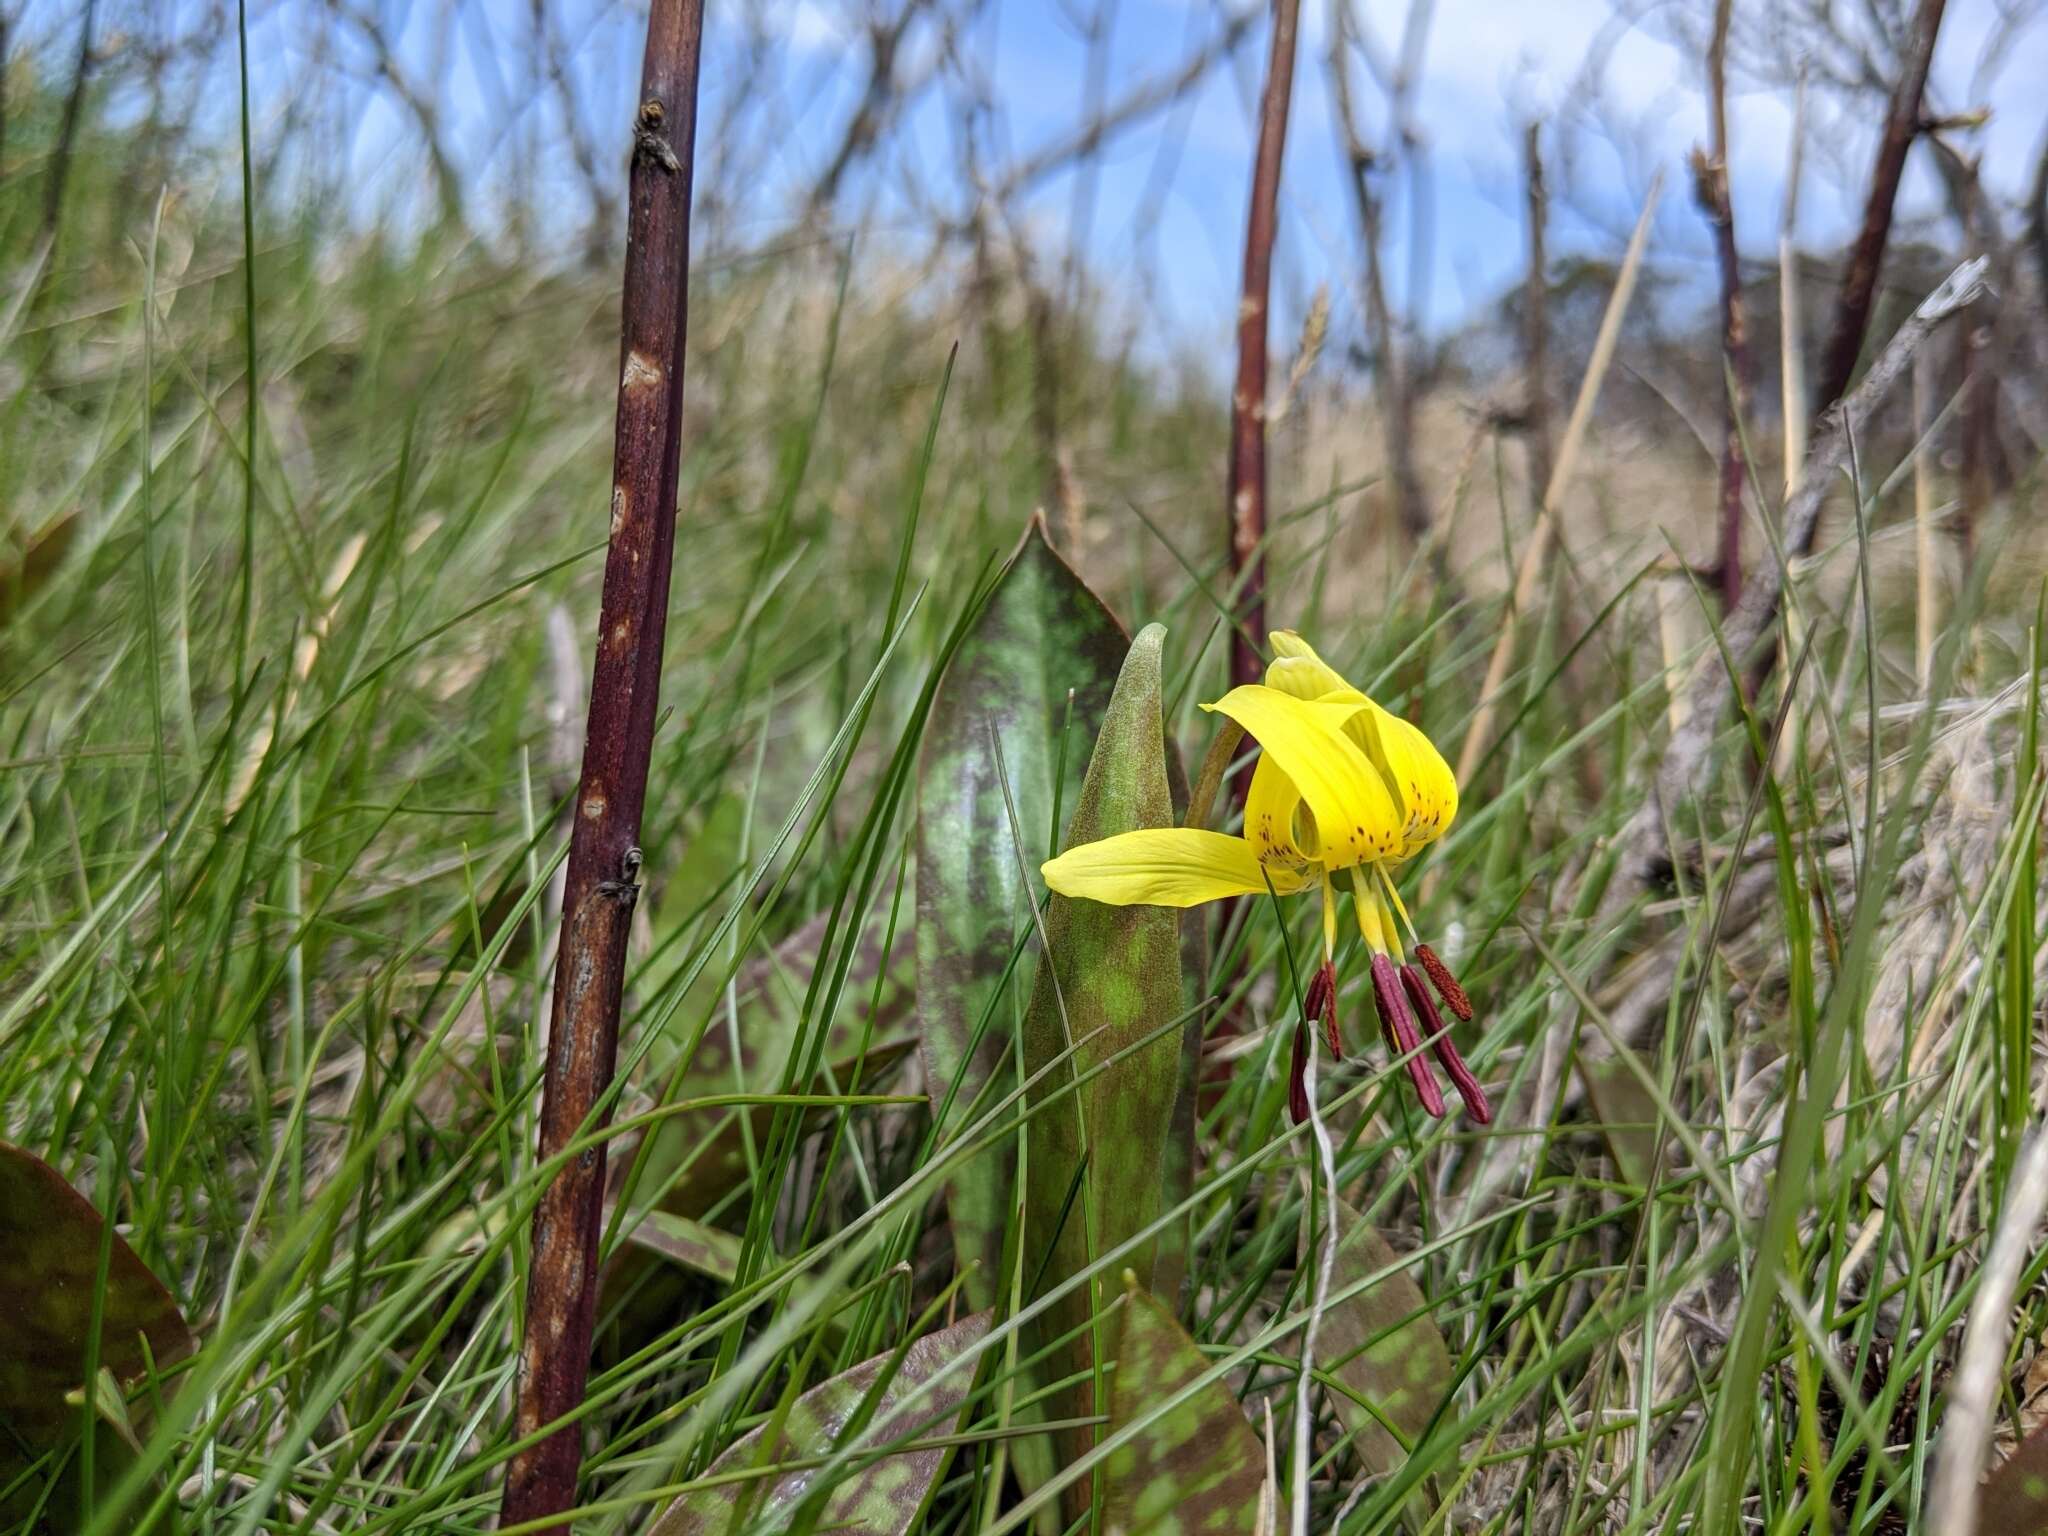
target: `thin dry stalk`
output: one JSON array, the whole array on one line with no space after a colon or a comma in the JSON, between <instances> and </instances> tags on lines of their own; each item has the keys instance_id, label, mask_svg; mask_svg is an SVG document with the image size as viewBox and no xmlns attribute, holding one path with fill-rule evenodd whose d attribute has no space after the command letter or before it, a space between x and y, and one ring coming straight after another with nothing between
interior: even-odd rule
<instances>
[{"instance_id":1,"label":"thin dry stalk","mask_svg":"<svg viewBox=\"0 0 2048 1536\"><path fill-rule=\"evenodd\" d=\"M581 775L568 860L540 1127L540 1157L555 1158L587 1129L601 1129L608 1115L629 934L638 891L639 835L654 732L672 561L681 434L690 209L703 0L653 0L634 126L610 531ZM606 1155L601 1141L560 1167L535 1208L516 1419L517 1434L527 1438L575 1413L583 1404L592 1339ZM522 1451L510 1464L501 1507L502 1526L544 1520L574 1506L581 1461L582 1427L570 1422Z\"/></svg>"},{"instance_id":2,"label":"thin dry stalk","mask_svg":"<svg viewBox=\"0 0 2048 1536\"><path fill-rule=\"evenodd\" d=\"M1932 679L1935 633L1937 628L1931 455L1925 445L1932 391L1932 354L1924 349L1914 359L1911 393L1915 443L1921 445L1914 455L1913 472L1916 578L1916 677L1924 691Z\"/></svg>"},{"instance_id":3,"label":"thin dry stalk","mask_svg":"<svg viewBox=\"0 0 2048 1536\"><path fill-rule=\"evenodd\" d=\"M1548 336L1546 235L1548 199L1541 149L1541 124L1531 121L1524 130L1524 166L1527 250L1522 336L1525 399L1523 428L1532 496L1547 487L1552 472L1547 347ZM1533 510L1540 513L1540 501Z\"/></svg>"},{"instance_id":4,"label":"thin dry stalk","mask_svg":"<svg viewBox=\"0 0 2048 1536\"><path fill-rule=\"evenodd\" d=\"M1957 1367L1948 1385L1937 1460L1926 1508L1929 1528L1953 1536L1976 1536L1979 1510L1979 1483L1990 1448L1993 1416L2001 1394L2011 1327L2011 1311L2022 1270L2035 1247L2037 1230L2048 1207L2048 1133L2038 1127L2020 1156L2006 1193L2005 1206L1978 1279Z\"/></svg>"},{"instance_id":5,"label":"thin dry stalk","mask_svg":"<svg viewBox=\"0 0 2048 1536\"><path fill-rule=\"evenodd\" d=\"M1867 421L1902 377L1919 347L1938 324L1969 305L1982 290L1987 263L1980 258L1960 265L1906 319L1853 392L1822 415L1796 491L1785 507L1783 545L1788 550L1810 547L1828 489L1848 457L1849 423ZM1689 686L1690 709L1683 728L1673 735L1659 764L1654 787L1619 834L1620 865L1602 901L1596 924L1611 921L1661 870L1666 815L1675 817L1703 771L1734 686L1718 648L1710 648L1697 666ZM1771 638L1786 575L1786 565L1774 560L1759 563L1723 630L1723 645L1739 670Z\"/></svg>"},{"instance_id":6,"label":"thin dry stalk","mask_svg":"<svg viewBox=\"0 0 2048 1536\"><path fill-rule=\"evenodd\" d=\"M1802 335L1802 312L1796 244L1797 207L1802 173L1806 91L1805 75L1802 70L1796 87L1783 208L1778 239L1780 299L1780 359L1785 491L1788 497L1795 489L1807 437L1806 392Z\"/></svg>"},{"instance_id":7,"label":"thin dry stalk","mask_svg":"<svg viewBox=\"0 0 2048 1536\"><path fill-rule=\"evenodd\" d=\"M1271 259L1277 227L1277 201L1291 93L1299 10L1298 0L1275 0L1270 54L1263 96L1250 202L1237 330L1238 364L1233 394L1227 506L1234 591L1241 622L1232 630L1231 675L1235 684L1257 683L1263 667L1257 642L1264 632L1264 542L1266 527L1266 406Z\"/></svg>"},{"instance_id":8,"label":"thin dry stalk","mask_svg":"<svg viewBox=\"0 0 2048 1536\"><path fill-rule=\"evenodd\" d=\"M1835 317L1814 398L1817 411L1824 411L1848 390L1867 332L1905 158L1921 127L1921 103L1946 0L1918 0L1900 75L1892 94L1870 179L1862 220L1836 306ZM1792 544L1794 554L1806 555L1810 545Z\"/></svg>"},{"instance_id":9,"label":"thin dry stalk","mask_svg":"<svg viewBox=\"0 0 2048 1536\"><path fill-rule=\"evenodd\" d=\"M1387 298L1384 274L1382 204L1372 182L1379 160L1362 139L1353 105L1350 64L1353 17L1349 0L1334 7L1326 59L1342 148L1348 168L1365 260L1364 291L1368 322L1376 342L1375 383L1380 398L1385 454L1397 522L1412 541L1435 552L1440 579L1447 575L1440 546L1430 546L1428 508L1415 458L1415 401L1404 337Z\"/></svg>"},{"instance_id":10,"label":"thin dry stalk","mask_svg":"<svg viewBox=\"0 0 2048 1536\"><path fill-rule=\"evenodd\" d=\"M1661 189L1661 178L1653 181L1629 243L1611 295L1543 497L1538 517L1519 563L1507 618L1490 658L1479 705L1458 756L1457 777L1462 782L1470 780L1490 735L1515 638L1514 618L1528 610L1543 569L1560 501L1571 480L1596 397L1617 345L1621 321L1636 282Z\"/></svg>"},{"instance_id":11,"label":"thin dry stalk","mask_svg":"<svg viewBox=\"0 0 2048 1536\"><path fill-rule=\"evenodd\" d=\"M1691 161L1696 199L1712 230L1720 285L1719 298L1725 380L1718 508L1718 546L1715 573L1725 612L1739 600L1742 574L1740 549L1745 475L1741 425L1748 407L1749 369L1746 314L1743 304L1728 175L1729 152L1726 101L1726 55L1732 0L1719 0L1707 58L1708 98L1712 151L1694 150Z\"/></svg>"}]
</instances>

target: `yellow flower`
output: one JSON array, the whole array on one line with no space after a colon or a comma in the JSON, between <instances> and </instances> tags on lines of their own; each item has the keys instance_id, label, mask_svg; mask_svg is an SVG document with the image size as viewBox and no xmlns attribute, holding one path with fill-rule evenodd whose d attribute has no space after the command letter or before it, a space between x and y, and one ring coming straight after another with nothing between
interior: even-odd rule
<instances>
[{"instance_id":1,"label":"yellow flower","mask_svg":"<svg viewBox=\"0 0 2048 1536\"><path fill-rule=\"evenodd\" d=\"M1475 1120L1491 1117L1484 1095L1452 1045L1426 989L1402 950L1401 929L1415 940L1414 926L1394 884L1394 871L1450 828L1459 806L1456 778L1427 735L1351 686L1298 635L1284 630L1270 635L1274 656L1263 685L1241 685L1205 708L1234 720L1261 748L1245 801L1243 836L1187 828L1139 830L1072 848L1042 866L1048 887L1061 895L1118 905L1147 904L1187 907L1228 897L1319 888L1323 902L1324 966L1310 995L1321 1004L1334 1046L1334 960L1339 876L1350 885L1358 928L1370 954L1376 1002L1391 1045L1404 1054L1421 1043L1408 1004L1433 1025L1435 1051ZM1469 1020L1470 1003L1431 950L1417 942L1416 957L1453 1012ZM1426 1109L1441 1115L1443 1098L1421 1057L1411 1055L1408 1067Z\"/></svg>"}]
</instances>

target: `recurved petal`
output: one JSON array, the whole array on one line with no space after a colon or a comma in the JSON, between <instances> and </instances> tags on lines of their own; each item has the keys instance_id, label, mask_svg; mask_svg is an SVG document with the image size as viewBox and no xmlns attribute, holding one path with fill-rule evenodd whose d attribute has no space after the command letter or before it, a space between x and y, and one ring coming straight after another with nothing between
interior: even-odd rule
<instances>
[{"instance_id":1,"label":"recurved petal","mask_svg":"<svg viewBox=\"0 0 2048 1536\"><path fill-rule=\"evenodd\" d=\"M1305 700L1323 699L1332 695L1354 702L1364 701L1365 696L1353 687L1334 669L1328 666L1300 635L1290 630L1269 633L1269 640L1275 659L1269 664L1265 677L1266 685Z\"/></svg>"},{"instance_id":2,"label":"recurved petal","mask_svg":"<svg viewBox=\"0 0 2048 1536\"><path fill-rule=\"evenodd\" d=\"M1319 845L1312 856L1333 870L1401 853L1404 823L1380 772L1344 730L1349 719L1368 703L1325 699L1309 702L1276 688L1243 684L1206 709L1224 713L1243 727L1299 791L1315 821Z\"/></svg>"},{"instance_id":3,"label":"recurved petal","mask_svg":"<svg viewBox=\"0 0 2048 1536\"><path fill-rule=\"evenodd\" d=\"M1260 752L1246 797L1244 816L1244 835L1261 861L1299 864L1317 856L1314 847L1303 849L1296 835L1296 813L1304 798L1270 753Z\"/></svg>"},{"instance_id":4,"label":"recurved petal","mask_svg":"<svg viewBox=\"0 0 2048 1536\"><path fill-rule=\"evenodd\" d=\"M1048 887L1060 895L1118 905L1148 904L1183 908L1226 897L1265 893L1270 875L1273 889L1282 895L1301 889L1304 876L1285 864L1263 867L1245 839L1211 831L1179 828L1155 828L1134 831L1074 847L1041 866Z\"/></svg>"},{"instance_id":5,"label":"recurved petal","mask_svg":"<svg viewBox=\"0 0 2048 1536\"><path fill-rule=\"evenodd\" d=\"M1398 807L1402 823L1401 856L1410 856L1449 830L1458 809L1458 791L1454 773L1428 737L1417 726L1371 703L1355 717L1354 727L1375 767L1382 773Z\"/></svg>"}]
</instances>

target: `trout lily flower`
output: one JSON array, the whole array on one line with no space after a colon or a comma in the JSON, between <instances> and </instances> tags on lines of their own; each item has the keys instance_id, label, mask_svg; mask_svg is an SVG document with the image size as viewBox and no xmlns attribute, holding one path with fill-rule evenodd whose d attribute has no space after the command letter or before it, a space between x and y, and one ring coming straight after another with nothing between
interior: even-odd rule
<instances>
[{"instance_id":1,"label":"trout lily flower","mask_svg":"<svg viewBox=\"0 0 2048 1536\"><path fill-rule=\"evenodd\" d=\"M1204 709L1234 720L1261 748L1246 797L1242 836L1184 827L1138 830L1071 848L1041 867L1048 886L1060 895L1119 905L1148 904L1184 908L1231 897L1320 890L1324 957L1304 999L1307 1019L1325 1026L1333 1053L1343 1055L1335 1007L1339 884L1349 884L1355 920L1368 953L1375 1004L1390 1052L1402 1056L1422 1106L1434 1117L1446 1113L1443 1095L1419 1049L1426 1038L1475 1122L1490 1121L1488 1099L1451 1040L1430 988L1461 1023L1473 1019L1471 1003L1446 966L1419 937L1395 884L1395 871L1449 829L1458 810L1458 788L1450 768L1422 730L1378 705L1327 665L1299 635L1284 630L1270 635L1274 656L1263 684L1241 685ZM1297 1122L1306 1116L1302 1038L1297 1036L1291 1107ZM1406 932L1415 959L1411 964L1401 938Z\"/></svg>"}]
</instances>

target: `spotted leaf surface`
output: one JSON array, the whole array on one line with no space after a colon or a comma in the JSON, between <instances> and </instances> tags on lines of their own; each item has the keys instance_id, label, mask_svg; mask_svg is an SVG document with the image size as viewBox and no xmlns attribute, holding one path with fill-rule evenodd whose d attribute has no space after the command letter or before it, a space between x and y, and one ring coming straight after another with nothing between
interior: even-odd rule
<instances>
[{"instance_id":1,"label":"spotted leaf surface","mask_svg":"<svg viewBox=\"0 0 2048 1536\"><path fill-rule=\"evenodd\" d=\"M741 1052L736 1062L722 1007L703 1036L672 1098L687 1099L743 1092L777 1093L796 1038L803 995L819 960L827 918L820 915L767 953L744 965L735 980ZM894 943L885 950L879 919L864 935L849 971L839 1011L828 1026L820 1078L800 1091L848 1091L857 1074L862 1091L872 1091L914 1045L911 941L907 922L900 922ZM648 1167L634 1196L636 1204L653 1199L676 1214L696 1218L747 1177L745 1142L738 1118L745 1111L724 1107L691 1111L661 1122L654 1132ZM666 1085L669 1067L659 1051L651 1060L649 1081ZM772 1110L752 1109L757 1139L765 1135ZM622 1172L632 1159L614 1157L614 1166Z\"/></svg>"},{"instance_id":2,"label":"spotted leaf surface","mask_svg":"<svg viewBox=\"0 0 2048 1536\"><path fill-rule=\"evenodd\" d=\"M1026 1276L1042 1276L1041 1291L1087 1276L1058 1298L1038 1323L1033 1349L1054 1346L1044 1380L1075 1377L1048 1405L1056 1419L1094 1414L1093 1368L1098 1350L1112 1346L1103 1309L1115 1293L1115 1275L1129 1268L1147 1288L1154 1282L1155 1245L1143 1244L1101 1266L1096 1263L1152 1223L1161 1212L1182 1066L1183 1038L1166 1027L1183 1011L1178 913L1156 906L1118 906L1053 896L1044 919L1050 964L1040 967L1024 1025L1025 1069L1040 1076L1032 1092L1023 1246ZM1161 711L1163 628L1151 625L1134 640L1104 719L1065 840L1068 846L1174 820ZM1071 1460L1092 1445L1092 1431L1082 1426L1062 1432L1061 1460ZM1086 1490L1069 1490L1069 1521L1078 1514Z\"/></svg>"},{"instance_id":3,"label":"spotted leaf surface","mask_svg":"<svg viewBox=\"0 0 2048 1536\"><path fill-rule=\"evenodd\" d=\"M1130 1440L1115 1446L1105 1460L1106 1530L1109 1536L1248 1536L1257 1529L1265 1470L1264 1450L1224 1380L1212 1381L1181 1403L1168 1407L1211 1363L1165 1307L1149 1293L1135 1288L1127 1294L1119 1321L1117 1365L1110 1397L1110 1433L1113 1438L1135 1428Z\"/></svg>"},{"instance_id":4,"label":"spotted leaf surface","mask_svg":"<svg viewBox=\"0 0 2048 1536\"><path fill-rule=\"evenodd\" d=\"M1053 844L1055 799L1071 812L1090 748L1110 697L1128 640L1116 619L1049 545L1036 519L950 665L930 712L919 766L917 966L920 1037L934 1111L951 1132L970 1122L976 1098L1002 1077L988 1104L1015 1081L1005 1068L1017 1010L1028 996L1036 949L1030 943L1037 867ZM992 1306L998 1296L1004 1234L1011 1224L1013 1155L994 1147L961 1167L949 1184L948 1207L956 1253L975 1306ZM1005 988L1005 975L1021 942L1026 948Z\"/></svg>"},{"instance_id":5,"label":"spotted leaf surface","mask_svg":"<svg viewBox=\"0 0 2048 1536\"><path fill-rule=\"evenodd\" d=\"M0 1492L0 1521L18 1518L36 1502L34 1480L17 1481L30 1459L60 1445L81 1423L81 1411L66 1396L82 1390L103 1232L101 1213L54 1169L24 1149L0 1141L0 1428ZM119 1428L126 1424L115 1383L134 1384L153 1364L160 1370L193 1352L195 1340L173 1297L117 1232L110 1237L99 1345L101 1417ZM46 1511L73 1508L75 1462L69 1461ZM122 1463L122 1446L112 1433L97 1436L102 1474Z\"/></svg>"},{"instance_id":6,"label":"spotted leaf surface","mask_svg":"<svg viewBox=\"0 0 2048 1536\"><path fill-rule=\"evenodd\" d=\"M1398 1466L1434 1417L1451 1387L1452 1367L1448 1349L1419 1285L1384 1238L1352 1208L1340 1201L1334 1203L1341 1231L1330 1293L1335 1297L1368 1278L1392 1269L1355 1295L1331 1303L1319 1329L1316 1366L1336 1378L1343 1388L1329 1393L1336 1411L1350 1432L1360 1460L1374 1472L1386 1472Z\"/></svg>"},{"instance_id":7,"label":"spotted leaf surface","mask_svg":"<svg viewBox=\"0 0 2048 1536\"><path fill-rule=\"evenodd\" d=\"M852 1435L853 1449L868 1450L955 1433L977 1369L970 1361L945 1369L988 1333L989 1314L980 1313L914 1342L870 1406L864 1428L854 1424L893 1356L878 1356L808 1391L792 1405L776 1444L766 1442L766 1425L739 1440L707 1468L700 1487L682 1494L652 1525L647 1536L736 1536L743 1531L786 1531L811 1499L812 1530L855 1536L904 1536L921 1516L948 1454L941 1446L901 1450L864 1465L857 1460L828 1469L809 1467L778 1473L781 1464L828 1456Z\"/></svg>"}]
</instances>

